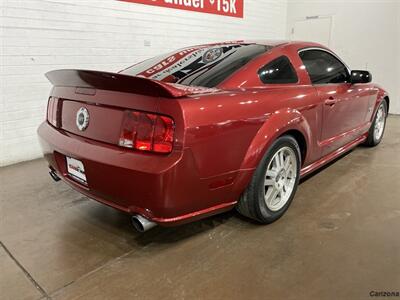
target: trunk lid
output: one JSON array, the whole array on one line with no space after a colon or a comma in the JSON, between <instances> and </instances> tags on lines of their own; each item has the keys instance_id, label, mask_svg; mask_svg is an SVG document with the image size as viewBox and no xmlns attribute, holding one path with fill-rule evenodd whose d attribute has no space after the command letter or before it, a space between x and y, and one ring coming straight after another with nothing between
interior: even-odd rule
<instances>
[{"instance_id":1,"label":"trunk lid","mask_svg":"<svg viewBox=\"0 0 400 300\"><path fill-rule=\"evenodd\" d=\"M124 117L127 110L152 113L171 117L175 123L175 141L174 149L179 149L182 144L183 128L183 120L181 108L177 99L192 94L208 92L214 89L202 88L194 88L159 82L142 78L114 73L77 70L57 70L45 74L50 82L54 85L48 105L48 121L57 128L81 137L111 144L118 145ZM79 112L82 108L88 111L88 126L82 130L78 127Z\"/></svg>"}]
</instances>

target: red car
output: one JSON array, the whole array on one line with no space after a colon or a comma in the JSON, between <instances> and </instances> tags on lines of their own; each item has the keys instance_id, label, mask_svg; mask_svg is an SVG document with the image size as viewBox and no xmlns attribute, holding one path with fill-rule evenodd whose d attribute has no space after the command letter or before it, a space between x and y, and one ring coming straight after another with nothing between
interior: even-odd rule
<instances>
[{"instance_id":1,"label":"red car","mask_svg":"<svg viewBox=\"0 0 400 300\"><path fill-rule=\"evenodd\" d=\"M300 178L313 171L361 143L371 146L378 145L383 136L389 104L387 92L372 82L368 71L351 71L332 51L321 45L313 43L276 41L252 42L238 41L190 47L141 62L117 73L77 70L58 70L45 74L54 86L48 101L47 120L39 126L38 132L44 155L49 164L51 177L56 180L62 179L84 195L132 215L133 223L138 230L144 231L156 225L174 225L191 221L235 208L242 214L263 223L273 222L283 215L292 201Z\"/></svg>"}]
</instances>

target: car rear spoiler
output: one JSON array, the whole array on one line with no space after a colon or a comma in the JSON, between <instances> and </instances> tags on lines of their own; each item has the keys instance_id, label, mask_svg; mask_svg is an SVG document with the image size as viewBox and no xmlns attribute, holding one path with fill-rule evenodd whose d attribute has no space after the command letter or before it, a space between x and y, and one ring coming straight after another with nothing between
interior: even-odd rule
<instances>
[{"instance_id":1,"label":"car rear spoiler","mask_svg":"<svg viewBox=\"0 0 400 300\"><path fill-rule=\"evenodd\" d=\"M85 70L64 69L51 71L45 74L49 81L55 86L90 88L115 91L132 93L145 95L172 98L178 98L193 94L197 94L208 93L217 91L219 89L202 87L194 87L177 84L161 82L141 77L127 75L123 74L98 71Z\"/></svg>"}]
</instances>

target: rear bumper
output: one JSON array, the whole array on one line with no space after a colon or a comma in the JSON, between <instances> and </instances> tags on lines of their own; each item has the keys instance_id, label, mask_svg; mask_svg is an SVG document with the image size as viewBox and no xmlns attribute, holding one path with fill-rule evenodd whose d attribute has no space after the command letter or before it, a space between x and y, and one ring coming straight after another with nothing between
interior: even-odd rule
<instances>
[{"instance_id":1,"label":"rear bumper","mask_svg":"<svg viewBox=\"0 0 400 300\"><path fill-rule=\"evenodd\" d=\"M239 172L232 172L208 178L200 178L191 150L187 148L181 151L175 151L168 155L159 155L140 153L119 147L82 138L63 131L57 130L46 122L43 122L38 129L39 140L46 160L48 161L49 167L56 171L59 177L75 189L85 195L100 202L130 214L140 214L154 222L166 225L173 225L195 220L231 209L237 202L239 195L235 190L233 181L217 188L213 188L216 182L223 182L228 178L236 178ZM87 179L87 186L72 179L67 173L65 156L73 157L83 162Z\"/></svg>"}]
</instances>

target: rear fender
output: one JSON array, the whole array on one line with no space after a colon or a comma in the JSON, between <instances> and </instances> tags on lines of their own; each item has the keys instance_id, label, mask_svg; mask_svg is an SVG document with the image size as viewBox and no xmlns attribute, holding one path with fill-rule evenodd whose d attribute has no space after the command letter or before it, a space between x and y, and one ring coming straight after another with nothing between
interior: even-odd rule
<instances>
[{"instance_id":1,"label":"rear fender","mask_svg":"<svg viewBox=\"0 0 400 300\"><path fill-rule=\"evenodd\" d=\"M300 132L305 138L307 150L309 148L311 137L311 130L309 125L305 118L298 110L285 108L270 114L265 122L259 130L253 140L245 156L241 166L242 171L236 183L237 190L243 190L248 184L254 171L257 167L264 154L275 140L286 132L293 130Z\"/></svg>"}]
</instances>

